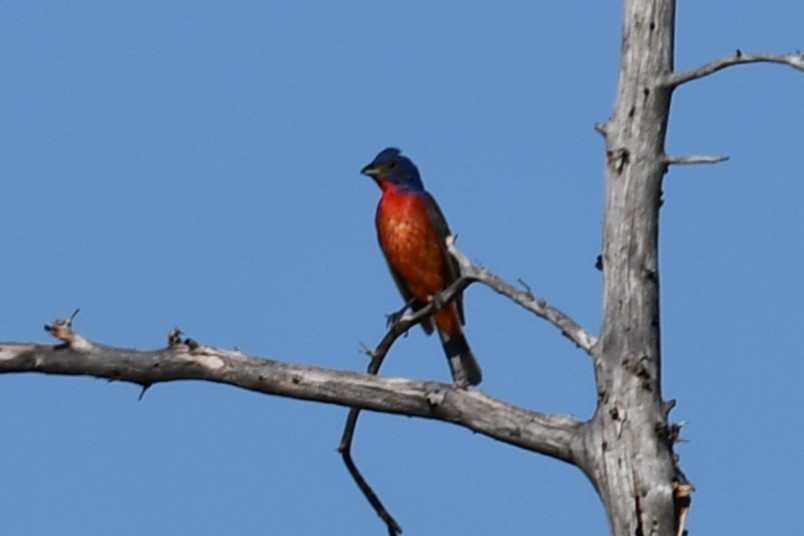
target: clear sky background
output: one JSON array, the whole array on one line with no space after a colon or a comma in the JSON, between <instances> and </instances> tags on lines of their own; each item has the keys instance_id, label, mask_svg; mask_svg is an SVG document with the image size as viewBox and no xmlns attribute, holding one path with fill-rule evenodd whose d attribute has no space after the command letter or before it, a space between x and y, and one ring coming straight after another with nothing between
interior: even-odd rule
<instances>
[{"instance_id":1,"label":"clear sky background","mask_svg":"<svg viewBox=\"0 0 804 536\"><path fill-rule=\"evenodd\" d=\"M380 190L358 170L388 144L412 156L447 216L463 251L510 281L522 280L597 334L601 308L601 276L593 267L601 241L604 142L592 125L608 118L613 105L620 40L620 5L616 2L213 2L5 1L0 10L0 340L50 341L41 325L81 307L75 328L97 342L143 349L161 347L175 325L200 342L271 358L349 370L365 369L359 343L375 344L384 333L385 315L401 303L376 243L372 220ZM666 177L661 239L664 397L679 400L672 420L687 421L677 453L696 490L688 526L692 534L781 534L796 530L804 491L802 375L804 188L804 74L782 66L735 67L676 91L669 130L669 153L731 155L724 165L673 168ZM0 500L4 535L283 534L377 535L385 530L350 479L335 451L347 411L342 408L276 398L203 382L159 383L138 403L138 386L90 379L26 375L0 376ZM363 414L354 447L358 463L408 534L606 534L607 527L600 501L580 470L449 425L388 415ZM527 408L590 417L595 400L591 363L553 328L479 285L466 293L467 336L485 371L482 391ZM804 47L801 0L679 3L676 65L687 69L737 50L791 52ZM417 329L392 349L384 373L422 379L450 380L440 344Z\"/></svg>"}]
</instances>

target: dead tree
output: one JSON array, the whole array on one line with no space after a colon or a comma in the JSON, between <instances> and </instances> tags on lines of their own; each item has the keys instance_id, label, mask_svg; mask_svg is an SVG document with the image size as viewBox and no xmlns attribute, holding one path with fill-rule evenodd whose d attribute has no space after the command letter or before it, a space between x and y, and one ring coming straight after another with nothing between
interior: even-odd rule
<instances>
[{"instance_id":1,"label":"dead tree","mask_svg":"<svg viewBox=\"0 0 804 536\"><path fill-rule=\"evenodd\" d=\"M665 140L673 91L682 85L734 65L757 62L780 63L804 71L804 55L751 54L739 51L686 72L673 71L675 0L624 0L621 57L616 101L610 119L595 126L605 140L605 214L598 267L603 274L603 323L598 337L592 336L569 317L533 294L529 288L516 287L468 261L451 242L450 248L462 266L462 277L433 303L446 303L474 282L485 284L551 324L590 356L596 379L597 409L586 422L567 416L545 414L504 403L484 393L435 382L409 381L286 363L205 346L173 333L166 348L155 351L135 351L106 346L88 340L71 330L71 319L47 326L48 331L62 341L59 345L0 343L0 372L40 372L65 375L86 375L133 382L146 388L154 383L182 379L196 379L229 384L262 393L451 422L515 446L566 461L579 467L590 479L605 505L612 535L682 535L692 489L673 451L680 429L668 419L673 403L662 399L658 251L658 229L663 177L671 164L718 163L726 158L711 156L672 156L665 153ZM372 355L379 361L398 336L433 312L434 304L398 318ZM366 483L364 491L383 517L391 535L400 530Z\"/></svg>"}]
</instances>

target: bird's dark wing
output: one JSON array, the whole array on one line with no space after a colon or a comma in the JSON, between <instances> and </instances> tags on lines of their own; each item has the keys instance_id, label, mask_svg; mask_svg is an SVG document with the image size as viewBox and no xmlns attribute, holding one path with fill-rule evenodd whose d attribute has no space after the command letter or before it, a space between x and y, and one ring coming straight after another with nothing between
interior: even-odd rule
<instances>
[{"instance_id":1,"label":"bird's dark wing","mask_svg":"<svg viewBox=\"0 0 804 536\"><path fill-rule=\"evenodd\" d=\"M451 233L443 213L434 198L427 192L425 192L425 199L427 204L428 214L438 234L440 245L445 261L445 265L444 272L445 288L450 285L460 277L460 268L457 262L447 249L446 243L446 239ZM463 296L462 292L455 300L460 318L461 324L465 323L463 307Z\"/></svg>"}]
</instances>

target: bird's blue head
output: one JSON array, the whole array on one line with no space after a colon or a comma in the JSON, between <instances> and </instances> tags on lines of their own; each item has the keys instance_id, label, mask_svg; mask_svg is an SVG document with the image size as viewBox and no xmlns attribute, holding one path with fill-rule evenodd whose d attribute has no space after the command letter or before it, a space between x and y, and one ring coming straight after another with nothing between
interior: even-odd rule
<instances>
[{"instance_id":1,"label":"bird's blue head","mask_svg":"<svg viewBox=\"0 0 804 536\"><path fill-rule=\"evenodd\" d=\"M382 187L391 186L412 191L423 191L424 189L418 170L410 159L401 155L401 151L396 148L390 147L381 151L372 162L362 169L361 173L371 177Z\"/></svg>"}]
</instances>

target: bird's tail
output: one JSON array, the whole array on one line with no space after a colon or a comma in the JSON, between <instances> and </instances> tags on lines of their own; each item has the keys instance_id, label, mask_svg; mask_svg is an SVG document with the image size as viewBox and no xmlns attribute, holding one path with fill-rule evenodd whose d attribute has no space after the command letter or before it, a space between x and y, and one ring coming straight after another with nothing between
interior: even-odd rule
<instances>
[{"instance_id":1,"label":"bird's tail","mask_svg":"<svg viewBox=\"0 0 804 536\"><path fill-rule=\"evenodd\" d=\"M482 380L482 373L480 367L469 346L459 326L457 330L453 330L452 335L439 329L439 333L451 370L454 383L461 387L465 387L469 385L478 385Z\"/></svg>"}]
</instances>

